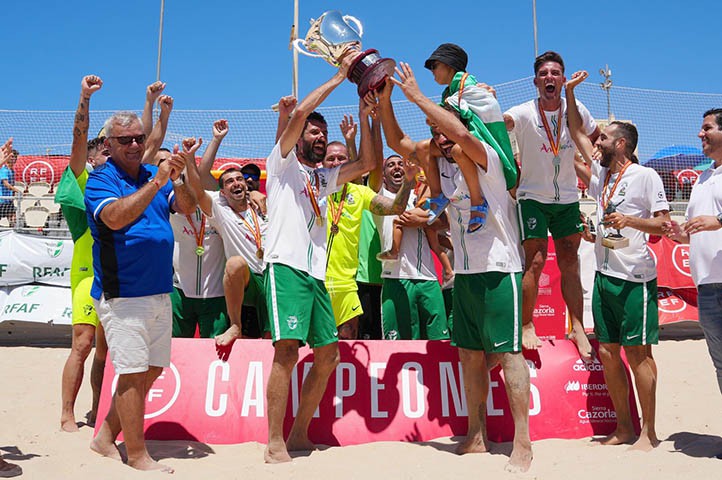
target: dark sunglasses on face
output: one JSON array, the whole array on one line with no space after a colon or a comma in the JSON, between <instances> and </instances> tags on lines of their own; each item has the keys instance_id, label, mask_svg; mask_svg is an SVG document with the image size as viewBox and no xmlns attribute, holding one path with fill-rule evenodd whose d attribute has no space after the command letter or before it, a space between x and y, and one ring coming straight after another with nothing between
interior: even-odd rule
<instances>
[{"instance_id":1,"label":"dark sunglasses on face","mask_svg":"<svg viewBox=\"0 0 722 480\"><path fill-rule=\"evenodd\" d=\"M142 145L145 141L146 137L145 133L137 136L112 136L107 138L116 139L120 145L128 145L135 141L137 145Z\"/></svg>"},{"instance_id":2,"label":"dark sunglasses on face","mask_svg":"<svg viewBox=\"0 0 722 480\"><path fill-rule=\"evenodd\" d=\"M243 175L246 180L250 180L257 181L259 180L259 175L247 173L244 173Z\"/></svg>"}]
</instances>

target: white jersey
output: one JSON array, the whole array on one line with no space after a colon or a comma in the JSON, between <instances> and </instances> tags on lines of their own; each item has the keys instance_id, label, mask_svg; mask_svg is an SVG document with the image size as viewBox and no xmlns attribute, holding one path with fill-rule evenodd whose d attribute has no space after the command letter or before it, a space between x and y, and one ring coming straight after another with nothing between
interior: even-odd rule
<instances>
[{"instance_id":1,"label":"white jersey","mask_svg":"<svg viewBox=\"0 0 722 480\"><path fill-rule=\"evenodd\" d=\"M200 235L201 224L204 216L200 209L196 209L196 213L188 217L178 214L169 215L175 242L173 259L174 275L174 286L182 290L185 296L189 298L212 298L224 296L223 283L223 277L225 265L225 258L222 239L217 230L210 225L206 218L205 225L205 230L202 242L203 255L198 256L196 252L198 247L196 235Z\"/></svg>"},{"instance_id":2,"label":"white jersey","mask_svg":"<svg viewBox=\"0 0 722 480\"><path fill-rule=\"evenodd\" d=\"M722 244L722 229L718 230L698 232L690 235L690 265L693 281L696 286L715 283L722 283L722 257L719 252ZM710 168L702 172L692 190L686 213L688 220L701 215L709 215L716 216L722 213L722 167L715 168L713 164Z\"/></svg>"},{"instance_id":3,"label":"white jersey","mask_svg":"<svg viewBox=\"0 0 722 480\"><path fill-rule=\"evenodd\" d=\"M322 282L325 278L327 233L326 220L327 196L339 190L337 183L340 167L329 169L322 168L312 169L300 163L293 149L284 159L280 152L280 145L277 143L266 161L267 183L268 222L264 260L268 263L280 263L305 272ZM315 194L308 191L307 182L317 193L317 200L320 216L315 215L310 196Z\"/></svg>"},{"instance_id":4,"label":"white jersey","mask_svg":"<svg viewBox=\"0 0 722 480\"><path fill-rule=\"evenodd\" d=\"M452 208L447 209L450 226L452 244L454 248L454 272L458 274L469 274L491 272L515 273L522 271L519 225L515 203L506 189L506 185L501 163L498 154L487 144L483 143L487 154L487 170L477 167L480 187L489 205L485 226L473 233L467 233L471 205L468 187L458 165L443 158L437 158L440 175L442 190L445 196L450 199Z\"/></svg>"},{"instance_id":5,"label":"white jersey","mask_svg":"<svg viewBox=\"0 0 722 480\"><path fill-rule=\"evenodd\" d=\"M559 145L559 158L557 162L539 113L538 103L536 99L511 108L505 113L514 119L514 132L518 143L521 169L517 198L521 200L531 199L546 204L571 204L579 200L576 175L574 167L574 155L576 148L568 131L566 100L563 96L561 100L562 121ZM576 102L586 134L591 135L596 128L596 123L587 109L580 103ZM547 123L555 141L559 119L559 109L551 112L545 112Z\"/></svg>"},{"instance_id":6,"label":"white jersey","mask_svg":"<svg viewBox=\"0 0 722 480\"><path fill-rule=\"evenodd\" d=\"M213 197L212 204L212 216L208 217L210 222L222 236L226 259L235 256L240 256L246 260L251 271L258 274L262 274L265 267L265 262L257 256L258 247L254 235L257 228L260 232L261 238L261 245L263 245L267 227L267 222L259 215L254 212L250 206L243 213L236 213L228 204L224 196L218 194Z\"/></svg>"},{"instance_id":7,"label":"white jersey","mask_svg":"<svg viewBox=\"0 0 722 480\"><path fill-rule=\"evenodd\" d=\"M642 283L657 278L656 263L647 246L648 235L641 231L630 227L623 228L618 232L629 240L629 246L624 248L610 249L601 245L604 234L617 233L615 228L608 228L601 224L604 214L602 203L602 194L606 200L619 174L611 174L606 190L602 192L604 184L608 169L600 166L598 162L594 162L592 168L592 177L589 188L589 194L597 200L597 225L595 249L596 263L596 270L605 275L633 282ZM661 178L653 169L636 164L630 164L622 176L609 203L616 205L617 211L624 215L646 219L652 218L654 213L669 209Z\"/></svg>"},{"instance_id":8,"label":"white jersey","mask_svg":"<svg viewBox=\"0 0 722 480\"><path fill-rule=\"evenodd\" d=\"M425 280L437 281L433 259L426 235L423 228L413 228L403 227L403 239L399 251L398 261L391 262L387 261L382 262L381 278ZM393 221L395 216L383 216L373 215L379 234L382 251L390 249L393 241ZM415 208L416 196L412 191L409 197L406 210ZM382 187L380 194L385 197L394 199L397 195Z\"/></svg>"}]
</instances>

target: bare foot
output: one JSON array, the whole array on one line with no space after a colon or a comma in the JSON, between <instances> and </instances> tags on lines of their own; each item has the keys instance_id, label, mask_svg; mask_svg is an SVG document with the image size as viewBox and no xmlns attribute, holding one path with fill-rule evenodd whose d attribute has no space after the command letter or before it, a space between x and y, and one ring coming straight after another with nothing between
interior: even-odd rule
<instances>
[{"instance_id":1,"label":"bare foot","mask_svg":"<svg viewBox=\"0 0 722 480\"><path fill-rule=\"evenodd\" d=\"M102 442L96 437L91 441L90 445L90 449L95 452L101 455L115 460L122 461L120 453L117 447L113 441L109 444Z\"/></svg>"},{"instance_id":2,"label":"bare foot","mask_svg":"<svg viewBox=\"0 0 722 480\"><path fill-rule=\"evenodd\" d=\"M285 444L282 442L277 445L269 443L266 447L264 454L264 459L265 463L274 464L291 462L292 460L286 448Z\"/></svg>"},{"instance_id":3,"label":"bare foot","mask_svg":"<svg viewBox=\"0 0 722 480\"><path fill-rule=\"evenodd\" d=\"M481 434L476 435L467 436L462 442L458 444L454 452L459 455L462 455L470 453L487 453L489 450L487 444L488 443Z\"/></svg>"},{"instance_id":4,"label":"bare foot","mask_svg":"<svg viewBox=\"0 0 722 480\"><path fill-rule=\"evenodd\" d=\"M530 444L528 445L515 445L509 460L504 469L509 472L516 473L525 472L529 470L533 457L531 446Z\"/></svg>"},{"instance_id":5,"label":"bare foot","mask_svg":"<svg viewBox=\"0 0 722 480\"><path fill-rule=\"evenodd\" d=\"M634 440L635 436L633 432L628 432L616 430L600 441L600 445L613 445L630 444Z\"/></svg>"},{"instance_id":6,"label":"bare foot","mask_svg":"<svg viewBox=\"0 0 722 480\"><path fill-rule=\"evenodd\" d=\"M522 348L529 350L535 350L541 348L542 344L536 334L535 329L533 322L530 322L522 326Z\"/></svg>"},{"instance_id":7,"label":"bare foot","mask_svg":"<svg viewBox=\"0 0 722 480\"><path fill-rule=\"evenodd\" d=\"M159 470L162 472L171 474L174 473L174 469L171 467L160 463L153 460L153 459L146 455L145 457L139 460L132 461L130 460L128 461L128 465L135 469L143 471L150 471Z\"/></svg>"},{"instance_id":8,"label":"bare foot","mask_svg":"<svg viewBox=\"0 0 722 480\"><path fill-rule=\"evenodd\" d=\"M594 357L594 351L588 338L582 327L573 327L572 331L569 335L569 339L573 341L576 345L581 359L586 363L591 362Z\"/></svg>"},{"instance_id":9,"label":"bare foot","mask_svg":"<svg viewBox=\"0 0 722 480\"><path fill-rule=\"evenodd\" d=\"M232 345L235 341L237 339L241 337L241 329L236 325L231 325L224 333L215 337L216 345L224 347Z\"/></svg>"},{"instance_id":10,"label":"bare foot","mask_svg":"<svg viewBox=\"0 0 722 480\"><path fill-rule=\"evenodd\" d=\"M79 429L75 420L71 415L70 417L61 417L61 430L66 432L73 433L78 432Z\"/></svg>"},{"instance_id":11,"label":"bare foot","mask_svg":"<svg viewBox=\"0 0 722 480\"><path fill-rule=\"evenodd\" d=\"M629 451L637 451L648 452L652 450L658 446L660 442L654 434L651 438L646 435L641 435L637 441L628 448Z\"/></svg>"},{"instance_id":12,"label":"bare foot","mask_svg":"<svg viewBox=\"0 0 722 480\"><path fill-rule=\"evenodd\" d=\"M306 435L296 434L291 430L286 445L287 451L313 451L317 450L316 445L310 441Z\"/></svg>"}]
</instances>

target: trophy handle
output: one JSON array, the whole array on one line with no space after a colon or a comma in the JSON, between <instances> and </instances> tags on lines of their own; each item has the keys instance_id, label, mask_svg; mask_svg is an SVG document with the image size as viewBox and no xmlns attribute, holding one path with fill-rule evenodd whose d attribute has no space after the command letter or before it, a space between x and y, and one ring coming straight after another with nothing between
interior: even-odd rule
<instances>
[{"instance_id":1,"label":"trophy handle","mask_svg":"<svg viewBox=\"0 0 722 480\"><path fill-rule=\"evenodd\" d=\"M358 33L358 34L361 38L363 35L363 27L360 21L356 18L352 16L348 15L345 15L342 17L344 21L353 23L355 25L351 27Z\"/></svg>"},{"instance_id":2,"label":"trophy handle","mask_svg":"<svg viewBox=\"0 0 722 480\"><path fill-rule=\"evenodd\" d=\"M305 39L296 39L291 43L296 51L310 57L321 58L326 58L321 55L312 53L305 49Z\"/></svg>"}]
</instances>

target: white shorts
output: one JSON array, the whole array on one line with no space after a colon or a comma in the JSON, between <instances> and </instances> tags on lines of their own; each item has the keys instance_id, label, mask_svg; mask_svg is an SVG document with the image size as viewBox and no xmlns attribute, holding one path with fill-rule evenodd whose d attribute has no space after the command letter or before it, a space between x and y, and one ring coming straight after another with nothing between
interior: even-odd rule
<instances>
[{"instance_id":1,"label":"white shorts","mask_svg":"<svg viewBox=\"0 0 722 480\"><path fill-rule=\"evenodd\" d=\"M106 299L102 295L100 300L94 300L96 311L104 329L111 361L117 374L128 374L146 372L150 366L166 367L170 365L172 322L172 307L169 293L150 296Z\"/></svg>"}]
</instances>

